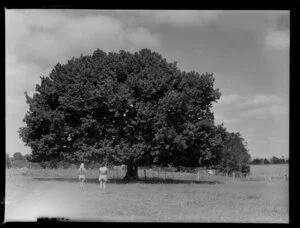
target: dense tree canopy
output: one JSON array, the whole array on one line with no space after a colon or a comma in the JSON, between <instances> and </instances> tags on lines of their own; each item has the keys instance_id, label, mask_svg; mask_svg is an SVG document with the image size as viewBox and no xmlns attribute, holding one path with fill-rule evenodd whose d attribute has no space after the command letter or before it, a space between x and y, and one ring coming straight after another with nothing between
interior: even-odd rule
<instances>
[{"instance_id":1,"label":"dense tree canopy","mask_svg":"<svg viewBox=\"0 0 300 228\"><path fill-rule=\"evenodd\" d=\"M247 173L251 170L249 164L251 160L251 157L246 146L246 143L244 139L239 132L235 133L230 133L226 131L227 130L222 127L224 126L219 126L220 131L223 131L223 135L222 152L220 156L220 161L218 165L220 169L226 172L237 171L235 170L241 171L245 173Z\"/></svg>"},{"instance_id":2,"label":"dense tree canopy","mask_svg":"<svg viewBox=\"0 0 300 228\"><path fill-rule=\"evenodd\" d=\"M217 101L221 95L218 90L214 88L214 76L208 73L200 74L194 71L188 72L182 71L178 68L176 63L169 63L159 54L146 49L133 53L122 51L118 53L106 53L98 49L90 56L82 56L69 60L65 65L57 64L48 77L41 77L41 83L36 86L36 92L31 98L26 94L26 98L30 108L24 119L26 126L19 130L20 137L32 150L32 161L46 161L95 162L104 160L113 164L126 164L128 168L127 178L137 178L136 167L141 165L160 164L195 166L209 162L215 163L221 159L222 139L219 128L214 125L214 116L211 110L213 102Z\"/></svg>"}]
</instances>

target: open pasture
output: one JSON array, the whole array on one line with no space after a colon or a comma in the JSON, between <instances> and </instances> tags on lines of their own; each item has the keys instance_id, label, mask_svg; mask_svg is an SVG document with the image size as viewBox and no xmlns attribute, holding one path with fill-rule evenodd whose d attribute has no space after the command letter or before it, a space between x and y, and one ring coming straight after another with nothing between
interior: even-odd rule
<instances>
[{"instance_id":1,"label":"open pasture","mask_svg":"<svg viewBox=\"0 0 300 228\"><path fill-rule=\"evenodd\" d=\"M255 177L271 177L275 178L277 177L281 177L285 175L289 175L289 165L285 164L279 164L275 165L251 165L251 175Z\"/></svg>"},{"instance_id":2,"label":"open pasture","mask_svg":"<svg viewBox=\"0 0 300 228\"><path fill-rule=\"evenodd\" d=\"M199 180L197 174L164 172L154 172L147 169L147 179L144 180L144 170L138 170L141 181L133 183L124 183L121 179L125 172L110 172L110 179L105 193L100 191L97 179L97 170L90 170L83 190L80 189L77 180L76 170L29 170L27 175L23 175L21 170L7 170L6 183L6 200L5 215L6 221L34 221L39 217L64 217L71 220L108 221L183 222L252 222L285 223L289 221L288 181L279 177L283 170L288 170L288 165L284 166L266 166L262 169L258 166L251 167L252 173L251 177L234 179L221 176L200 175ZM272 179L259 178L253 175L264 175L260 172L267 169L279 170L276 175L272 170Z\"/></svg>"}]
</instances>

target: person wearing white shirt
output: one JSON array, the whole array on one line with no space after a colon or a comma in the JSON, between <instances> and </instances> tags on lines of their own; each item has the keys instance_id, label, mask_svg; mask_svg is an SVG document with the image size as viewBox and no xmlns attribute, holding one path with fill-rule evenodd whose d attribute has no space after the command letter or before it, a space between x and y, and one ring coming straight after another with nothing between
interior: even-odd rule
<instances>
[{"instance_id":1,"label":"person wearing white shirt","mask_svg":"<svg viewBox=\"0 0 300 228\"><path fill-rule=\"evenodd\" d=\"M106 183L108 179L107 177L108 173L108 169L104 163L99 169L99 175L100 189L102 189L103 188L105 192L106 184Z\"/></svg>"},{"instance_id":2,"label":"person wearing white shirt","mask_svg":"<svg viewBox=\"0 0 300 228\"><path fill-rule=\"evenodd\" d=\"M83 184L86 178L86 169L84 167L84 163L81 163L80 167L77 172L79 174L78 178L79 176L80 188L83 188Z\"/></svg>"}]
</instances>

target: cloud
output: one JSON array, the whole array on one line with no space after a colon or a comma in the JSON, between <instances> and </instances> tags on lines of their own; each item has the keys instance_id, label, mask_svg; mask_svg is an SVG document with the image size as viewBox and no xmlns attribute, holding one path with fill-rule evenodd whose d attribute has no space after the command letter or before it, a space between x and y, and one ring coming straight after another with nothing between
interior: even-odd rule
<instances>
[{"instance_id":1,"label":"cloud","mask_svg":"<svg viewBox=\"0 0 300 228\"><path fill-rule=\"evenodd\" d=\"M34 93L36 84L40 82L40 76L48 76L55 64L59 63L64 63L73 57L78 57L81 53L85 55L90 55L98 48L108 52L123 49L131 51L136 51L142 48L150 48L153 50L159 50L161 43L159 35L147 29L140 26L127 25L111 16L106 16L102 15L98 12L77 15L63 10L6 10L5 11L6 71L5 79L6 87L6 107L7 151L12 153L21 148L20 150L28 150L20 140L17 135L17 131L22 124L28 106L25 101L24 91L28 91L30 96Z\"/></svg>"},{"instance_id":2,"label":"cloud","mask_svg":"<svg viewBox=\"0 0 300 228\"><path fill-rule=\"evenodd\" d=\"M107 52L122 49L126 49L130 51L135 51L144 48L159 49L161 42L159 36L142 27L127 27L120 21L112 17L100 15L71 16L73 14L67 14L60 10L6 10L6 91L8 95L18 95L23 94L25 90L34 90L36 83L39 83L39 77L48 75L57 62L64 63L73 56L77 57L81 54L92 54L93 51L99 48Z\"/></svg>"},{"instance_id":3,"label":"cloud","mask_svg":"<svg viewBox=\"0 0 300 228\"><path fill-rule=\"evenodd\" d=\"M268 16L270 16L264 21L269 21L264 29L264 31L261 31L263 35L265 47L267 50L271 50L278 51L287 50L290 46L290 15L289 11L284 11L280 12L270 12Z\"/></svg>"},{"instance_id":4,"label":"cloud","mask_svg":"<svg viewBox=\"0 0 300 228\"><path fill-rule=\"evenodd\" d=\"M275 95L270 95L258 94L251 97L244 97L241 101L241 102L237 104L237 108L239 108L239 116L243 118L263 119L276 118L281 117L288 114L288 108L284 101L282 98Z\"/></svg>"},{"instance_id":5,"label":"cloud","mask_svg":"<svg viewBox=\"0 0 300 228\"><path fill-rule=\"evenodd\" d=\"M251 156L256 156L260 154L266 154L266 151L270 151L270 154L288 154L288 128L286 124L288 120L288 106L283 98L280 97L273 94L258 94L250 96L235 94L223 95L223 101L222 101L214 106L214 110L215 119L217 124L224 123L225 128L230 132L240 132L242 136L248 144L247 147L249 149ZM263 148L268 147L266 150Z\"/></svg>"},{"instance_id":6,"label":"cloud","mask_svg":"<svg viewBox=\"0 0 300 228\"><path fill-rule=\"evenodd\" d=\"M221 114L215 112L214 114L215 120L216 123L219 124L224 123L225 125L230 124L230 125L235 124L240 122L242 120L239 118L229 118L231 117L227 118L228 117L224 116Z\"/></svg>"},{"instance_id":7,"label":"cloud","mask_svg":"<svg viewBox=\"0 0 300 228\"><path fill-rule=\"evenodd\" d=\"M139 11L141 16L145 16L149 18L155 22L159 24L169 24L175 27L191 26L195 26L199 27L207 24L212 21L216 20L221 12L216 10L214 11L207 10L203 11L197 10L199 11L191 10L145 10L143 11Z\"/></svg>"},{"instance_id":8,"label":"cloud","mask_svg":"<svg viewBox=\"0 0 300 228\"><path fill-rule=\"evenodd\" d=\"M22 107L26 106L26 103L25 96L6 96L6 105L11 106L18 107Z\"/></svg>"},{"instance_id":9,"label":"cloud","mask_svg":"<svg viewBox=\"0 0 300 228\"><path fill-rule=\"evenodd\" d=\"M29 109L29 105L26 103L26 99L25 96L6 96L5 103L6 105L5 110L6 130L6 131L9 135L9 137L7 137L7 140L11 140L15 138L18 140L18 136L17 132L20 127L25 125L24 121L23 123L23 117L24 119L26 113Z\"/></svg>"},{"instance_id":10,"label":"cloud","mask_svg":"<svg viewBox=\"0 0 300 228\"><path fill-rule=\"evenodd\" d=\"M230 104L235 103L241 99L241 96L236 94L232 94L228 95L222 95L217 104L220 105L226 105Z\"/></svg>"},{"instance_id":11,"label":"cloud","mask_svg":"<svg viewBox=\"0 0 300 228\"><path fill-rule=\"evenodd\" d=\"M25 100L25 96L6 96L5 121L6 126L5 129L6 138L5 136L6 143L5 148L6 152L12 155L14 153L18 151L22 153L30 153L30 148L24 146L24 142L19 138L18 131L20 127L25 125L26 124L22 121L25 116L25 114L28 109L28 105Z\"/></svg>"},{"instance_id":12,"label":"cloud","mask_svg":"<svg viewBox=\"0 0 300 228\"><path fill-rule=\"evenodd\" d=\"M215 110L218 114L216 120L219 122L223 122L229 124L233 124L238 123L242 121L242 119L250 119L257 120L270 119L282 117L288 114L288 107L283 98L275 95L258 94L251 96L244 96L236 94L231 94L229 95L221 96L219 102L214 106ZM222 116L222 119L219 117Z\"/></svg>"},{"instance_id":13,"label":"cloud","mask_svg":"<svg viewBox=\"0 0 300 228\"><path fill-rule=\"evenodd\" d=\"M239 130L239 131L244 138L245 138L247 142L249 142L253 141L253 137L254 138L257 131L257 129L253 127L244 127L243 129Z\"/></svg>"},{"instance_id":14,"label":"cloud","mask_svg":"<svg viewBox=\"0 0 300 228\"><path fill-rule=\"evenodd\" d=\"M280 50L284 49L289 48L290 42L290 36L289 32L285 31L280 31L276 30L276 31L269 31L265 39L266 45L268 48L276 50Z\"/></svg>"},{"instance_id":15,"label":"cloud","mask_svg":"<svg viewBox=\"0 0 300 228\"><path fill-rule=\"evenodd\" d=\"M284 101L283 99L277 96L273 95L271 95L257 94L250 98L245 98L243 102L239 103L238 106L244 108L254 107L263 106L267 106L279 104L283 103Z\"/></svg>"},{"instance_id":16,"label":"cloud","mask_svg":"<svg viewBox=\"0 0 300 228\"><path fill-rule=\"evenodd\" d=\"M237 118L231 118L227 119L224 119L224 123L227 124L233 124L241 122L241 119Z\"/></svg>"},{"instance_id":17,"label":"cloud","mask_svg":"<svg viewBox=\"0 0 300 228\"><path fill-rule=\"evenodd\" d=\"M24 96L24 91L30 91L34 90L37 83L39 84L40 76L45 76L50 73L50 68L46 68L44 69L37 65L33 63L28 63L20 62L17 57L9 54L6 58L6 76L5 74L6 82L6 96Z\"/></svg>"},{"instance_id":18,"label":"cloud","mask_svg":"<svg viewBox=\"0 0 300 228\"><path fill-rule=\"evenodd\" d=\"M277 30L282 31L289 31L290 27L290 13L288 13L280 15L277 19L277 24L276 26Z\"/></svg>"},{"instance_id":19,"label":"cloud","mask_svg":"<svg viewBox=\"0 0 300 228\"><path fill-rule=\"evenodd\" d=\"M146 46L147 46L152 49L155 49L160 46L160 40L159 35L155 34L151 34L149 30L142 28L135 28L137 29L128 30L126 34L126 40L128 40L131 44L128 49L133 51L137 48L136 47L142 48Z\"/></svg>"},{"instance_id":20,"label":"cloud","mask_svg":"<svg viewBox=\"0 0 300 228\"><path fill-rule=\"evenodd\" d=\"M70 14L64 14L63 11L49 10L28 10L24 11L16 10L6 10L6 17L7 21L6 28L7 52L13 55L17 55L21 61L32 62L43 67L51 65L55 65L58 61L63 62L74 56L79 56L81 53L86 54L91 54L97 48L107 51L116 51L120 49L127 49L136 50L147 47L154 49L158 49L161 43L159 39L159 36L142 27L126 27L121 21L109 16L104 16L99 14L95 15L87 15L79 17L74 17Z\"/></svg>"},{"instance_id":21,"label":"cloud","mask_svg":"<svg viewBox=\"0 0 300 228\"><path fill-rule=\"evenodd\" d=\"M268 107L262 107L246 110L241 112L240 115L241 117L246 118L262 119L267 119L280 117L289 113L287 107L282 105L272 105Z\"/></svg>"},{"instance_id":22,"label":"cloud","mask_svg":"<svg viewBox=\"0 0 300 228\"><path fill-rule=\"evenodd\" d=\"M23 43L24 45L23 39L26 39L31 36L36 32L44 32L59 28L63 24L66 22L66 18L55 11L43 10L35 11L37 10L5 10L6 18L6 22L5 26L6 32L6 46L7 52L19 52L23 50L18 49Z\"/></svg>"}]
</instances>

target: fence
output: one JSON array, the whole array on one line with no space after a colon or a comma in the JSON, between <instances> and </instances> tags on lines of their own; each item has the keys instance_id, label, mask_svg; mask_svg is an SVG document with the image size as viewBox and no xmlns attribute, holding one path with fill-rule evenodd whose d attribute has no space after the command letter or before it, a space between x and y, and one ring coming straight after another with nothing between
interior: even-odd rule
<instances>
[{"instance_id":1,"label":"fence","mask_svg":"<svg viewBox=\"0 0 300 228\"><path fill-rule=\"evenodd\" d=\"M209 174L206 169L199 169L194 172L180 172L168 171L163 169L157 168L139 168L138 173L139 178L147 180L147 179L176 180L184 180L199 181L203 180L234 181L265 181L267 182L277 180L289 180L289 175L286 173L282 173L278 175L253 175L251 174L245 177L240 177L234 172L230 175L221 173L217 173L214 175ZM77 178L77 169L39 169L17 168L11 168L6 170L6 175L14 175L35 176L39 177L60 178ZM125 177L126 171L125 169L109 169L108 179L121 179ZM87 178L98 178L99 174L98 169L87 169Z\"/></svg>"},{"instance_id":2,"label":"fence","mask_svg":"<svg viewBox=\"0 0 300 228\"><path fill-rule=\"evenodd\" d=\"M221 173L217 173L213 175L209 174L207 169L200 169L195 172L191 173L192 172L169 172L164 170L158 169L140 169L139 172L139 176L140 178L149 179L153 178L162 179L167 180L165 179L187 180L199 181L204 180L215 180L242 181L265 181L284 180L288 181L290 176L286 173L277 175L265 176L267 175L255 175L255 176L250 173L249 175L242 177L239 173L235 172L233 172L230 174Z\"/></svg>"}]
</instances>

